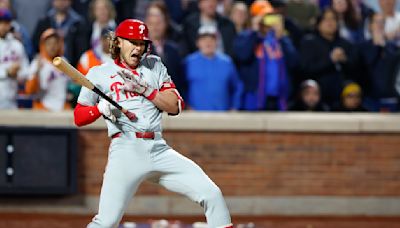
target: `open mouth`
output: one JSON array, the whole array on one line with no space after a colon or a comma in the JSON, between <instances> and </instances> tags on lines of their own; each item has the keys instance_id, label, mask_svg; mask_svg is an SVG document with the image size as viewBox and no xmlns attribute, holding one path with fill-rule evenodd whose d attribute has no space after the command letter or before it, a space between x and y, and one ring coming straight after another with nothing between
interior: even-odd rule
<instances>
[{"instance_id":1,"label":"open mouth","mask_svg":"<svg viewBox=\"0 0 400 228\"><path fill-rule=\"evenodd\" d=\"M130 56L133 61L139 61L140 59L140 55L136 54L131 54L131 56Z\"/></svg>"}]
</instances>

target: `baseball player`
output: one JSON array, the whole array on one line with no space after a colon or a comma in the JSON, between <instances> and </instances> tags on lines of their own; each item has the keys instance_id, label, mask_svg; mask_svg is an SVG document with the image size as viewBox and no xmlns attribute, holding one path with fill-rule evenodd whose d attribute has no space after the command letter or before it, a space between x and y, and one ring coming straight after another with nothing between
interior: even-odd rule
<instances>
[{"instance_id":1,"label":"baseball player","mask_svg":"<svg viewBox=\"0 0 400 228\"><path fill-rule=\"evenodd\" d=\"M17 109L17 103L18 81L22 82L27 78L29 70L29 62L23 46L10 32L11 28L12 15L10 11L6 9L0 9L0 109Z\"/></svg>"},{"instance_id":2,"label":"baseball player","mask_svg":"<svg viewBox=\"0 0 400 228\"><path fill-rule=\"evenodd\" d=\"M107 63L91 68L86 77L101 90L122 106L130 111L135 113L137 117L136 121L131 121L119 111L111 107L109 103L90 90L82 87L74 113L75 123L79 126L90 124L102 115L106 116L106 122L108 129L108 134L112 139L108 154L108 161L105 171L100 197L99 210L87 228L108 228L117 226L123 215L125 208L141 182L146 179L159 184L169 190L185 195L203 207L209 227L232 228L230 215L220 189L204 172L199 166L170 147L162 137L161 119L163 111L173 115L178 115L184 104L172 81L159 57L149 54L151 41L148 36L148 28L141 20L127 19L119 24L111 36L110 45L111 53L114 63Z\"/></svg>"}]
</instances>

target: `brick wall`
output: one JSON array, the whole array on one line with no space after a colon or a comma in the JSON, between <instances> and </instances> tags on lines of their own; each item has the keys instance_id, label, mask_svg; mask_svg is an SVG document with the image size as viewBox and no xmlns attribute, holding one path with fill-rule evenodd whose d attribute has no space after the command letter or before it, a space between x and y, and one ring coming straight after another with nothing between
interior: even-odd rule
<instances>
[{"instance_id":1,"label":"brick wall","mask_svg":"<svg viewBox=\"0 0 400 228\"><path fill-rule=\"evenodd\" d=\"M200 165L206 172L221 188L226 196L400 196L400 134L344 133L288 133L266 132L214 132L166 131L164 136L171 146ZM98 195L100 190L103 172L106 163L109 140L104 130L80 130L79 137L79 186L81 194ZM138 195L161 195L172 194L159 187L145 183L139 189Z\"/></svg>"}]
</instances>

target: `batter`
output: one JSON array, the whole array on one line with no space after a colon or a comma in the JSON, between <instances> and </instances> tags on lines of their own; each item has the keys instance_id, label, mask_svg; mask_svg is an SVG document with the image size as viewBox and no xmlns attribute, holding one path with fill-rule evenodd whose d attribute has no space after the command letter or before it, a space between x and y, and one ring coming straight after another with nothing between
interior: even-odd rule
<instances>
[{"instance_id":1,"label":"batter","mask_svg":"<svg viewBox=\"0 0 400 228\"><path fill-rule=\"evenodd\" d=\"M122 217L126 207L141 182L147 180L160 184L168 190L182 194L201 205L204 209L209 228L221 227L226 228L233 228L228 210L220 189L204 172L199 166L170 147L162 137L161 119L163 110L172 115L178 115L184 104L182 99L159 57L149 54L151 41L148 37L148 28L141 20L128 19L118 25L110 41L110 48L114 63L108 63L92 68L86 76L91 82L123 107L136 114L137 120L131 121L119 111L112 107L109 103L87 88L82 88L74 114L75 123L79 126L90 124L102 115L105 115L109 135L112 139L108 154L108 162L105 170L98 213L87 227L92 228L106 228L117 227Z\"/></svg>"}]
</instances>

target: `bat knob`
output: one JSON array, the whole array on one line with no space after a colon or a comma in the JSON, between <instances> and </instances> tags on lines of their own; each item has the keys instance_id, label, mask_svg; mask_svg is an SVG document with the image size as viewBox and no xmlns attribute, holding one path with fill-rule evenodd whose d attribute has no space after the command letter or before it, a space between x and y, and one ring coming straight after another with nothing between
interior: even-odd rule
<instances>
[{"instance_id":1,"label":"bat knob","mask_svg":"<svg viewBox=\"0 0 400 228\"><path fill-rule=\"evenodd\" d=\"M137 119L137 115L136 117L135 113L128 111L124 113L128 118L129 120L133 121Z\"/></svg>"}]
</instances>

